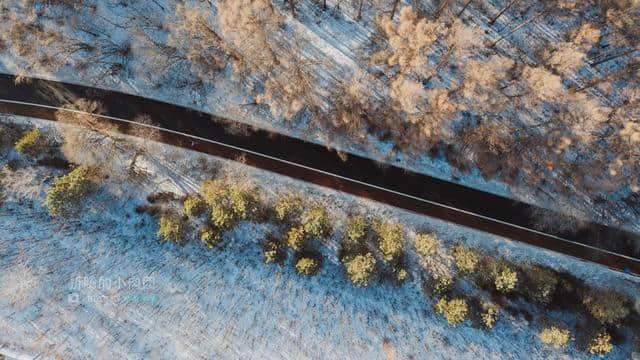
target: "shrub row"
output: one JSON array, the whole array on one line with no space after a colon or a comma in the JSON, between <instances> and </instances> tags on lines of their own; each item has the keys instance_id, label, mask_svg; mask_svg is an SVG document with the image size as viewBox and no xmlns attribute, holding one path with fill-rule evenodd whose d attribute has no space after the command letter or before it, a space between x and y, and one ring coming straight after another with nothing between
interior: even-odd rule
<instances>
[{"instance_id":1,"label":"shrub row","mask_svg":"<svg viewBox=\"0 0 640 360\"><path fill-rule=\"evenodd\" d=\"M409 273L403 265L406 237L404 226L396 222L377 220L370 221L359 214L348 218L342 243L344 254L340 257L348 278L355 286L366 287L384 270L388 270L394 282L399 284L408 279ZM308 204L297 195L286 195L275 203L272 209L272 218L284 225L281 240L276 236L269 236L263 244L264 263L281 263L287 258L287 248L294 252L293 268L301 275L310 276L318 272L322 261L317 253L312 253L312 239L322 240L331 234L331 223L326 207L316 204ZM512 294L521 295L546 307L553 302L561 282L557 274L545 267L514 265L503 259L494 259L460 244L453 246L450 253L458 273L476 280L477 284L498 294ZM211 249L222 240L221 234L239 221L251 219L265 219L260 214L265 211L257 188L247 185L231 185L220 180L212 180L204 183L199 195L189 195L183 199L183 212L187 217L196 218L208 212L209 216L208 224L200 230L200 240ZM618 325L630 312L627 300L611 291L583 291L580 298L586 312L602 325ZM441 275L432 277L431 288L434 294L441 296L434 306L435 312L443 316L448 323L454 326L465 322L472 308L463 296L449 296L457 282L451 275ZM182 244L185 219L179 216L163 213L159 219L159 236ZM426 258L433 256L439 251L440 243L436 235L430 232L418 232L412 240L417 255ZM482 301L473 306L478 324L488 329L494 328L500 312L500 307L489 301ZM542 330L539 335L541 342L557 348L564 348L573 338L568 330L555 325ZM612 350L611 337L607 332L601 332L590 341L588 351L599 356Z\"/></svg>"}]
</instances>

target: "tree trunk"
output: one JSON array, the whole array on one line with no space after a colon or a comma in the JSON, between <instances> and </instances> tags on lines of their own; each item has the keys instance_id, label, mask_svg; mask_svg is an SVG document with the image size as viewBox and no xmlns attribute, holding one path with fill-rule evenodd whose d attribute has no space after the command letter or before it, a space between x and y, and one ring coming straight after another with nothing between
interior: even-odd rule
<instances>
[{"instance_id":1,"label":"tree trunk","mask_svg":"<svg viewBox=\"0 0 640 360\"><path fill-rule=\"evenodd\" d=\"M295 7L296 3L295 5L296 0L288 0L289 2L290 12L291 10L292 16L296 17L295 16Z\"/></svg>"},{"instance_id":2,"label":"tree trunk","mask_svg":"<svg viewBox=\"0 0 640 360\"><path fill-rule=\"evenodd\" d=\"M359 8L358 13L356 20L360 20L362 15L362 13L364 2L366 0L360 0Z\"/></svg>"},{"instance_id":3,"label":"tree trunk","mask_svg":"<svg viewBox=\"0 0 640 360\"><path fill-rule=\"evenodd\" d=\"M460 17L468 7L473 0L468 0L463 7L459 12L457 15L457 17Z\"/></svg>"},{"instance_id":4,"label":"tree trunk","mask_svg":"<svg viewBox=\"0 0 640 360\"><path fill-rule=\"evenodd\" d=\"M489 25L493 25L499 17L503 15L509 8L519 0L511 0L501 11L488 22Z\"/></svg>"},{"instance_id":5,"label":"tree trunk","mask_svg":"<svg viewBox=\"0 0 640 360\"><path fill-rule=\"evenodd\" d=\"M574 90L576 92L580 92L598 85L604 82L612 80L616 80L624 77L636 70L640 68L640 62L638 63L634 63L627 67L612 74L606 75L602 77L595 79L591 80L586 83L581 87Z\"/></svg>"},{"instance_id":6,"label":"tree trunk","mask_svg":"<svg viewBox=\"0 0 640 360\"><path fill-rule=\"evenodd\" d=\"M496 41L487 46L490 48L494 47L497 43L513 34L528 24L536 20L540 17L544 15L549 12L549 9L546 9L542 11L537 15L517 26L504 35L500 36Z\"/></svg>"},{"instance_id":7,"label":"tree trunk","mask_svg":"<svg viewBox=\"0 0 640 360\"><path fill-rule=\"evenodd\" d=\"M437 9L434 15L435 18L438 19L446 7L450 5L451 1L452 0L444 0L444 1L441 6Z\"/></svg>"},{"instance_id":8,"label":"tree trunk","mask_svg":"<svg viewBox=\"0 0 640 360\"><path fill-rule=\"evenodd\" d=\"M400 0L395 0L393 6L391 16L392 21L393 19L398 5Z\"/></svg>"},{"instance_id":9,"label":"tree trunk","mask_svg":"<svg viewBox=\"0 0 640 360\"><path fill-rule=\"evenodd\" d=\"M610 61L620 57L625 56L639 50L634 48L621 53L607 56L600 60L590 63L591 66L596 66L602 64L602 63Z\"/></svg>"}]
</instances>

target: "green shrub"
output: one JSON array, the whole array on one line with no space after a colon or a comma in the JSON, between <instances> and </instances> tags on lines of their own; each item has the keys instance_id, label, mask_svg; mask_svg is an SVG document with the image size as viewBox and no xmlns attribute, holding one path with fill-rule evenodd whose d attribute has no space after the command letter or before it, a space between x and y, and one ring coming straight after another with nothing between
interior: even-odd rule
<instances>
[{"instance_id":1,"label":"green shrub","mask_svg":"<svg viewBox=\"0 0 640 360\"><path fill-rule=\"evenodd\" d=\"M297 216L300 212L302 208L302 201L300 197L296 195L286 195L278 200L274 207L274 211L277 219L281 221L291 220Z\"/></svg>"},{"instance_id":2,"label":"green shrub","mask_svg":"<svg viewBox=\"0 0 640 360\"><path fill-rule=\"evenodd\" d=\"M432 287L433 291L437 294L443 294L449 291L453 284L453 278L447 275L441 275L434 279L433 282Z\"/></svg>"},{"instance_id":3,"label":"green shrub","mask_svg":"<svg viewBox=\"0 0 640 360\"><path fill-rule=\"evenodd\" d=\"M94 183L92 180L95 174L95 169L89 166L84 165L76 168L67 174L59 177L55 180L52 186L48 189L44 203L49 213L53 216L65 214L73 210L78 201L89 194L94 189Z\"/></svg>"},{"instance_id":4,"label":"green shrub","mask_svg":"<svg viewBox=\"0 0 640 360\"><path fill-rule=\"evenodd\" d=\"M630 312L627 302L621 295L611 290L592 290L584 295L582 300L588 312L601 323L603 324L618 325Z\"/></svg>"},{"instance_id":5,"label":"green shrub","mask_svg":"<svg viewBox=\"0 0 640 360\"><path fill-rule=\"evenodd\" d=\"M295 251L299 251L303 250L307 243L307 237L305 231L303 227L292 227L286 234L286 241L289 246Z\"/></svg>"},{"instance_id":6,"label":"green shrub","mask_svg":"<svg viewBox=\"0 0 640 360\"><path fill-rule=\"evenodd\" d=\"M200 192L204 201L210 206L213 206L222 203L226 197L228 193L228 186L223 180L219 179L215 179L213 180L207 180L201 185Z\"/></svg>"},{"instance_id":7,"label":"green shrub","mask_svg":"<svg viewBox=\"0 0 640 360\"><path fill-rule=\"evenodd\" d=\"M414 242L415 250L416 248L417 253L425 257L430 256L435 254L439 245L438 237L433 233L422 233L416 235Z\"/></svg>"},{"instance_id":8,"label":"green shrub","mask_svg":"<svg viewBox=\"0 0 640 360\"><path fill-rule=\"evenodd\" d=\"M569 342L572 338L569 330L561 328L555 326L551 326L544 329L540 332L539 336L542 342L555 348L564 348Z\"/></svg>"},{"instance_id":9,"label":"green shrub","mask_svg":"<svg viewBox=\"0 0 640 360\"><path fill-rule=\"evenodd\" d=\"M229 194L230 208L237 220L244 220L255 217L259 214L261 205L259 192L257 187L241 184L243 185L236 185L232 186Z\"/></svg>"},{"instance_id":10,"label":"green shrub","mask_svg":"<svg viewBox=\"0 0 640 360\"><path fill-rule=\"evenodd\" d=\"M502 261L498 261L491 264L490 269L490 275L494 283L496 290L505 293L509 292L514 290L518 282L518 276L516 271L509 266L506 262Z\"/></svg>"},{"instance_id":11,"label":"green shrub","mask_svg":"<svg viewBox=\"0 0 640 360\"><path fill-rule=\"evenodd\" d=\"M316 273L319 267L319 260L309 257L301 257L296 261L295 267L298 273L302 275L308 276L312 275Z\"/></svg>"},{"instance_id":12,"label":"green shrub","mask_svg":"<svg viewBox=\"0 0 640 360\"><path fill-rule=\"evenodd\" d=\"M208 226L201 229L199 235L201 242L210 249L214 248L222 239L221 233L215 229Z\"/></svg>"},{"instance_id":13,"label":"green shrub","mask_svg":"<svg viewBox=\"0 0 640 360\"><path fill-rule=\"evenodd\" d=\"M286 253L283 246L281 242L274 238L270 238L264 245L264 251L265 263L269 264L272 263L279 263L283 261L286 257Z\"/></svg>"},{"instance_id":14,"label":"green shrub","mask_svg":"<svg viewBox=\"0 0 640 360\"><path fill-rule=\"evenodd\" d=\"M395 283L399 285L404 283L409 277L409 273L408 272L405 268L402 267L397 269L393 272L393 279Z\"/></svg>"},{"instance_id":15,"label":"green shrub","mask_svg":"<svg viewBox=\"0 0 640 360\"><path fill-rule=\"evenodd\" d=\"M402 254L404 246L404 228L401 224L389 222L377 222L374 228L376 232L378 240L378 247L382 255L382 259L387 262L395 260Z\"/></svg>"},{"instance_id":16,"label":"green shrub","mask_svg":"<svg viewBox=\"0 0 640 360\"><path fill-rule=\"evenodd\" d=\"M343 261L349 278L352 282L358 286L364 287L368 286L374 274L376 262L372 254L369 253L359 255L346 257Z\"/></svg>"},{"instance_id":17,"label":"green shrub","mask_svg":"<svg viewBox=\"0 0 640 360\"><path fill-rule=\"evenodd\" d=\"M36 156L44 150L44 142L41 136L40 129L34 128L24 134L15 144L15 150L23 154L31 156Z\"/></svg>"},{"instance_id":18,"label":"green shrub","mask_svg":"<svg viewBox=\"0 0 640 360\"><path fill-rule=\"evenodd\" d=\"M187 195L183 201L183 209L185 214L192 217L197 217L203 214L207 209L207 204L203 199L198 196L192 195Z\"/></svg>"},{"instance_id":19,"label":"green shrub","mask_svg":"<svg viewBox=\"0 0 640 360\"><path fill-rule=\"evenodd\" d=\"M527 270L527 274L529 281L525 290L529 297L533 300L545 305L550 303L553 298L556 289L558 285L558 280L551 270L538 266L533 266Z\"/></svg>"},{"instance_id":20,"label":"green shrub","mask_svg":"<svg viewBox=\"0 0 640 360\"><path fill-rule=\"evenodd\" d=\"M589 353L602 357L609 353L613 348L611 341L611 337L606 331L602 331L592 338L589 343L588 348Z\"/></svg>"},{"instance_id":21,"label":"green shrub","mask_svg":"<svg viewBox=\"0 0 640 360\"><path fill-rule=\"evenodd\" d=\"M213 225L219 229L225 230L231 228L234 222L233 213L223 206L221 205L213 205L211 209L211 221Z\"/></svg>"},{"instance_id":22,"label":"green shrub","mask_svg":"<svg viewBox=\"0 0 640 360\"><path fill-rule=\"evenodd\" d=\"M159 238L166 241L172 241L180 245L184 244L185 238L185 225L181 218L175 214L167 212L160 214L158 222L159 227L157 233Z\"/></svg>"},{"instance_id":23,"label":"green shrub","mask_svg":"<svg viewBox=\"0 0 640 360\"><path fill-rule=\"evenodd\" d=\"M466 300L457 298L458 299L447 300L447 298L443 296L435 305L435 311L444 317L450 325L455 326L462 323L465 319L468 312L468 308Z\"/></svg>"},{"instance_id":24,"label":"green shrub","mask_svg":"<svg viewBox=\"0 0 640 360\"><path fill-rule=\"evenodd\" d=\"M363 239L366 235L368 226L366 219L362 216L351 216L347 222L346 237L350 244L359 244Z\"/></svg>"},{"instance_id":25,"label":"green shrub","mask_svg":"<svg viewBox=\"0 0 640 360\"><path fill-rule=\"evenodd\" d=\"M481 321L483 326L488 329L492 329L496 322L499 314L500 307L497 305L490 302L483 302L481 305L481 315L480 313Z\"/></svg>"},{"instance_id":26,"label":"green shrub","mask_svg":"<svg viewBox=\"0 0 640 360\"><path fill-rule=\"evenodd\" d=\"M317 205L310 209L305 212L304 213L301 220L302 226L305 232L310 235L320 238L327 236L330 232L329 221L327 211L325 207L321 205Z\"/></svg>"},{"instance_id":27,"label":"green shrub","mask_svg":"<svg viewBox=\"0 0 640 360\"><path fill-rule=\"evenodd\" d=\"M453 249L452 254L455 264L459 271L469 274L475 272L479 262L479 257L476 252L472 250L461 245L456 245Z\"/></svg>"}]
</instances>

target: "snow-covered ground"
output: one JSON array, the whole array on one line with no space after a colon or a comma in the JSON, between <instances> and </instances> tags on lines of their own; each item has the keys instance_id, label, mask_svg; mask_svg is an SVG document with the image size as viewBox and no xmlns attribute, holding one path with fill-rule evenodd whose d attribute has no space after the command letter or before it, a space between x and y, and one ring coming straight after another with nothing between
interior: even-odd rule
<instances>
[{"instance_id":1,"label":"snow-covered ground","mask_svg":"<svg viewBox=\"0 0 640 360\"><path fill-rule=\"evenodd\" d=\"M454 329L432 311L433 299L426 296L419 281L422 263L409 253L414 280L398 288L385 284L358 289L346 280L336 255L338 233L319 247L325 260L319 274L308 279L297 275L289 264L283 267L264 265L258 241L270 230L270 225L243 223L225 236L224 248L211 251L193 241L184 247L157 241L154 219L134 212L150 192L171 191L180 195L196 191L201 181L216 174L251 180L263 189L267 198L274 199L282 192L294 190L328 205L337 229L351 210L404 222L410 235L418 229L433 229L447 248L464 236L468 245L520 263L535 263L565 271L596 286L606 285L630 296L640 308L640 280L603 267L411 213L227 161L159 144L146 144L151 150L138 164L151 174L146 180L134 183L117 178L107 180L100 191L83 202L81 215L64 220L49 217L42 205L45 189L61 171L25 165L14 172L3 171L2 184L5 197L0 209L0 349L51 358L255 359L516 359L591 358L573 344L561 352L544 345L537 339L541 315L576 328L581 321L575 315L553 311L542 314L532 306L520 305L534 316L532 321L503 311L495 328L489 332L472 326L468 321ZM616 347L609 358L623 359L632 357L632 343ZM61 125L33 119L16 118L12 120L50 129ZM449 268L451 259L440 253L436 260Z\"/></svg>"},{"instance_id":2,"label":"snow-covered ground","mask_svg":"<svg viewBox=\"0 0 640 360\"><path fill-rule=\"evenodd\" d=\"M359 145L344 135L328 134L307 121L292 121L272 116L268 108L251 106L255 94L235 78L228 69L198 86L187 86L194 76L189 70L189 63L180 52L186 50L178 46L178 58L168 74L153 72L153 51L138 43L140 39L130 32L144 30L153 41L164 44L168 41L163 27L153 28L158 24L168 24L177 21L173 13L175 0L157 0L152 2L123 3L119 2L97 2L91 13L90 26L84 24L88 19L74 18L72 23L90 31L76 31L72 36L92 40L91 31L100 35L96 38L114 47L130 44L133 57L124 60L112 54L91 63L88 70L78 71L71 66L52 72L32 68L32 62L6 51L0 53L0 71L12 73L24 73L25 67L30 69L29 75L114 89L196 108L222 116L367 156L381 159L447 180L453 180L465 185L547 207L590 217L606 223L629 222L624 226L637 231L637 221L628 221L636 216L626 209L623 202L617 202L616 209L595 202L582 194L567 195L508 185L495 180L484 180L477 170L463 174L442 158L433 158L424 154L416 156L393 152L391 143L372 138ZM297 17L283 12L288 31L311 45L307 55L316 60L326 61L335 67L326 75L328 79L355 74L362 65L362 51L370 45L375 16L389 10L390 1L367 3L362 18L356 21L356 2L328 0L330 11L319 12L317 2L307 0L298 2ZM526 63L534 63L533 44L543 44L546 40L559 41L570 24L535 22L499 44L500 50L515 57L524 58ZM506 12L494 27L487 26L487 13L495 13L504 6L503 1L493 0L471 5L466 11L470 22L479 26L493 39L513 25L526 21ZM412 5L427 9L436 9L435 1L401 1L399 6ZM215 24L217 18L215 1L207 1L211 6L198 2ZM582 78L575 77L569 80L578 84L597 75L589 70ZM125 70L114 75L109 72L109 66L122 63ZM42 21L57 30L55 11L51 10L51 18ZM615 70L616 61L607 66ZM629 195L626 190L615 196ZM137 24L143 24L140 29L133 27ZM279 6L284 4L280 1L274 1ZM518 114L513 119L524 118Z\"/></svg>"}]
</instances>

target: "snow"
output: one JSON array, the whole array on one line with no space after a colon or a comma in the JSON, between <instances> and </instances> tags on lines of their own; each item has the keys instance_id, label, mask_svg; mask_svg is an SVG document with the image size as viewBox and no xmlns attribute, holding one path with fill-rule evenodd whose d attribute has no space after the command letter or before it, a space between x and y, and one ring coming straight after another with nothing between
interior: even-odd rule
<instances>
[{"instance_id":1,"label":"snow","mask_svg":"<svg viewBox=\"0 0 640 360\"><path fill-rule=\"evenodd\" d=\"M549 349L535 337L542 324L503 312L495 328L490 332L471 326L469 321L453 329L432 310L433 302L420 287L419 260L409 251L415 279L397 289L385 283L363 289L354 287L345 278L335 254L340 233L318 246L325 260L319 274L311 278L300 278L288 263L284 267L264 265L258 242L273 225L244 223L225 235L224 248L211 251L194 242L182 247L156 240L154 219L134 212L151 191L193 192L212 173L256 182L271 200L291 190L328 205L335 224L340 225L351 210L406 223L409 235L420 229L433 229L447 248L463 237L468 245L522 263L535 263L566 271L594 285L607 285L639 301L640 279L540 249L259 170L234 162L210 157L161 144L146 144L150 150L140 163L152 176L146 181L132 182L117 178L108 179L100 191L83 202L83 212L67 220L50 218L42 206L45 188L60 171L41 167L24 166L13 173L3 171L2 186L7 197L0 207L0 319L0 349L50 358L194 359L199 358L230 359L393 359L451 359L532 359L591 358L573 344L563 351ZM52 130L63 125L15 116L12 120ZM543 315L576 327L580 320L570 314L551 312ZM609 358L629 358L632 350L629 344L616 348ZM444 257L441 262L450 265Z\"/></svg>"}]
</instances>

